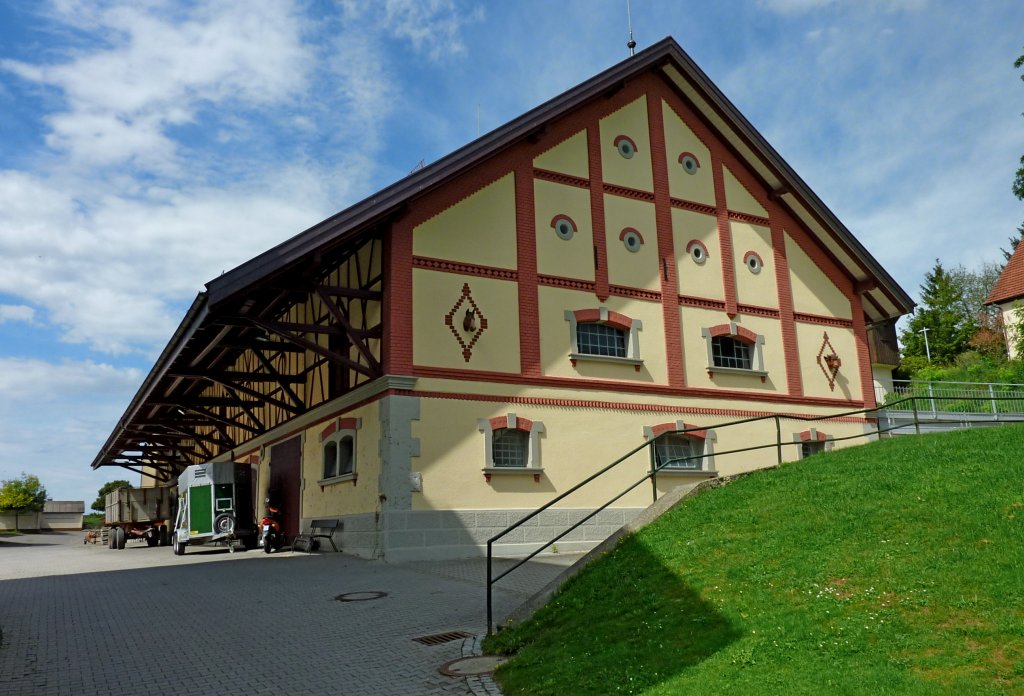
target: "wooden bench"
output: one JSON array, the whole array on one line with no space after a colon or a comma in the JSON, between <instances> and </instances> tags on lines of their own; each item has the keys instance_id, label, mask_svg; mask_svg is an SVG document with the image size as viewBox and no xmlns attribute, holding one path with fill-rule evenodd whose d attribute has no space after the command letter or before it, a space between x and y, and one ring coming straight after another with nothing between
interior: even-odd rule
<instances>
[{"instance_id":1,"label":"wooden bench","mask_svg":"<svg viewBox=\"0 0 1024 696\"><path fill-rule=\"evenodd\" d=\"M310 529L308 533L296 535L292 545L293 550L298 551L300 545L305 546L305 551L308 553L312 552L315 539L327 539L335 553L339 551L332 536L336 530L341 528L341 521L336 519L313 519L310 524Z\"/></svg>"}]
</instances>

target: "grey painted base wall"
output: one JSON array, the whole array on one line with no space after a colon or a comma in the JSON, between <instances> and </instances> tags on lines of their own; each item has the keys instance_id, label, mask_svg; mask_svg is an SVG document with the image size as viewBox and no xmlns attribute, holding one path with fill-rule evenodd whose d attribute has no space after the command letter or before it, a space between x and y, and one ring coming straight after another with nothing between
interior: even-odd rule
<instances>
[{"instance_id":1,"label":"grey painted base wall","mask_svg":"<svg viewBox=\"0 0 1024 696\"><path fill-rule=\"evenodd\" d=\"M335 542L346 553L369 558L383 558L388 561L440 560L481 557L486 555L486 541L532 511L514 510L402 511L340 516L343 528L335 534ZM552 538L593 511L589 509L555 509L545 511L510 533L494 546L495 556L521 556L537 550ZM643 508L611 508L600 512L592 519L554 544L559 552L574 553L588 551L638 515ZM310 519L302 519L303 530L308 527Z\"/></svg>"}]
</instances>

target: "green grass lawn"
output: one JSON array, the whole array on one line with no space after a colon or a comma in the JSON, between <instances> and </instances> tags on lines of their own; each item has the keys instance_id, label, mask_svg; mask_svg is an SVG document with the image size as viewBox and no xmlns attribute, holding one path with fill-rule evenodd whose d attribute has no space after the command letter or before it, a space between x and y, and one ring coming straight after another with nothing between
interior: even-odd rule
<instances>
[{"instance_id":1,"label":"green grass lawn","mask_svg":"<svg viewBox=\"0 0 1024 696\"><path fill-rule=\"evenodd\" d=\"M515 655L496 675L507 696L522 694L973 694L1024 693L1024 426L1003 427L918 437L905 437L820 455L770 471L759 472L685 502L587 568L529 622L494 635L484 644L487 651Z\"/></svg>"}]
</instances>

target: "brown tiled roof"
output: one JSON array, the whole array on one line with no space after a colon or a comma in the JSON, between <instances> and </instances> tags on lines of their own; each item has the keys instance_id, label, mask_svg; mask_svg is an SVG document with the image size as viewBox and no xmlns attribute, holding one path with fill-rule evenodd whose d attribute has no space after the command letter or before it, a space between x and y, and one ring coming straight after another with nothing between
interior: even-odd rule
<instances>
[{"instance_id":1,"label":"brown tiled roof","mask_svg":"<svg viewBox=\"0 0 1024 696\"><path fill-rule=\"evenodd\" d=\"M1015 299L1024 298L1024 242L1017 245L1016 249L999 277L987 299L985 304L991 304L1007 302Z\"/></svg>"}]
</instances>

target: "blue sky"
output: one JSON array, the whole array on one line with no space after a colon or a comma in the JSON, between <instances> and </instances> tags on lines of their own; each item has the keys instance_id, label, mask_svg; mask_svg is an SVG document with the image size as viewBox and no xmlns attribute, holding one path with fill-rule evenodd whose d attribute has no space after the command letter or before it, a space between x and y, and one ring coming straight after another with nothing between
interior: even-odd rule
<instances>
[{"instance_id":1,"label":"blue sky","mask_svg":"<svg viewBox=\"0 0 1024 696\"><path fill-rule=\"evenodd\" d=\"M625 0L474 2L467 0L315 0L191 3L178 0L54 0L35 3L0 3L0 479L36 472L54 498L92 500L101 484L126 472L119 469L90 470L90 463L191 302L209 279L400 178L422 160L428 163L627 57ZM1024 87L1011 63L1024 49L1024 2L764 0L720 2L632 0L633 27L640 49L671 34L908 292L914 295L936 256L948 267L1003 260L999 251L1024 219L1024 205L1012 197L1010 183L1024 147Z\"/></svg>"}]
</instances>

